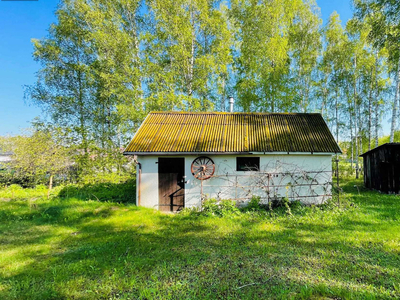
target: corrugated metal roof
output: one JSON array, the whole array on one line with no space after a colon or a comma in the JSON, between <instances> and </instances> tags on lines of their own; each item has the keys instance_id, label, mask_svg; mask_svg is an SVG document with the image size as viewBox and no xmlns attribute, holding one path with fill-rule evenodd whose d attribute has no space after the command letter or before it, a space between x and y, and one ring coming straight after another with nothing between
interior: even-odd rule
<instances>
[{"instance_id":1,"label":"corrugated metal roof","mask_svg":"<svg viewBox=\"0 0 400 300\"><path fill-rule=\"evenodd\" d=\"M237 153L260 152L284 152L341 153L340 149L320 114L270 113L231 113L213 112L202 113L180 112L152 112L146 118L128 146L125 150L125 154L139 154L161 152L194 153L198 152L205 153Z\"/></svg>"}]
</instances>

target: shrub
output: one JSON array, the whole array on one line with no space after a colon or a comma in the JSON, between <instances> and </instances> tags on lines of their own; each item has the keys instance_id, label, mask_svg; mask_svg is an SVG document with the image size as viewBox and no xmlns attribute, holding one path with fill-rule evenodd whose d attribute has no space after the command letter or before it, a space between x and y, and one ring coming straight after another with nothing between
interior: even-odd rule
<instances>
[{"instance_id":1,"label":"shrub","mask_svg":"<svg viewBox=\"0 0 400 300\"><path fill-rule=\"evenodd\" d=\"M202 211L203 213L208 215L212 215L216 214L216 213L219 209L218 204L216 199L207 199L203 201L202 206Z\"/></svg>"},{"instance_id":2,"label":"shrub","mask_svg":"<svg viewBox=\"0 0 400 300\"><path fill-rule=\"evenodd\" d=\"M239 211L236 205L235 201L231 200L221 200L219 203L219 205L221 216L232 214L236 214Z\"/></svg>"},{"instance_id":3,"label":"shrub","mask_svg":"<svg viewBox=\"0 0 400 300\"><path fill-rule=\"evenodd\" d=\"M248 205L243 208L242 211L271 211L276 208L283 208L285 209L287 214L291 215L291 209L300 207L301 205L300 201L291 201L286 197L269 201L269 203L267 204L263 204L260 202L261 200L260 196L257 196L253 195L248 204Z\"/></svg>"},{"instance_id":4,"label":"shrub","mask_svg":"<svg viewBox=\"0 0 400 300\"><path fill-rule=\"evenodd\" d=\"M68 198L73 197L78 199L87 200L93 200L114 202L123 203L135 203L136 191L135 180L131 179L121 183L98 183L94 184L74 185L69 185L64 187L59 193L59 197L64 198Z\"/></svg>"},{"instance_id":5,"label":"shrub","mask_svg":"<svg viewBox=\"0 0 400 300\"><path fill-rule=\"evenodd\" d=\"M30 188L34 187L37 183L41 183L43 180L36 179L30 176L28 176L22 173L17 173L13 171L7 170L0 170L0 187L4 187L9 186L15 184L19 185L25 188Z\"/></svg>"},{"instance_id":6,"label":"shrub","mask_svg":"<svg viewBox=\"0 0 400 300\"><path fill-rule=\"evenodd\" d=\"M292 215L291 209L289 205L290 201L287 197L283 197L285 198L282 198L282 203L286 209L286 213L290 215Z\"/></svg>"},{"instance_id":7,"label":"shrub","mask_svg":"<svg viewBox=\"0 0 400 300\"><path fill-rule=\"evenodd\" d=\"M238 213L239 211L234 200L222 200L218 201L215 199L208 199L203 201L202 209L202 213L206 215L213 215L221 217Z\"/></svg>"},{"instance_id":8,"label":"shrub","mask_svg":"<svg viewBox=\"0 0 400 300\"><path fill-rule=\"evenodd\" d=\"M262 197L253 195L248 204L245 208L244 210L251 211L253 211L264 210L264 209L260 203Z\"/></svg>"}]
</instances>

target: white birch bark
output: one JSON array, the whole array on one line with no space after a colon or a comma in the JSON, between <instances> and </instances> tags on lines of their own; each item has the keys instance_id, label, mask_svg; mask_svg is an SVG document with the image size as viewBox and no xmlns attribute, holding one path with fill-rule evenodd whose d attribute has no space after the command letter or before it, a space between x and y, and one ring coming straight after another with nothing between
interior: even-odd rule
<instances>
[{"instance_id":1,"label":"white birch bark","mask_svg":"<svg viewBox=\"0 0 400 300\"><path fill-rule=\"evenodd\" d=\"M395 98L393 104L392 117L390 135L390 143L393 143L394 141L394 134L396 126L397 108L398 103L399 99L400 89L400 56L397 68L396 85L396 91Z\"/></svg>"}]
</instances>

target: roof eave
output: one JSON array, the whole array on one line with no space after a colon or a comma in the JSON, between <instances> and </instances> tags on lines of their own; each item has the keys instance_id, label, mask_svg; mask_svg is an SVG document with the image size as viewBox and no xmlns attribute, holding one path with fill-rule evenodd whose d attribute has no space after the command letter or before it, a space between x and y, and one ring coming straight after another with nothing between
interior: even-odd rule
<instances>
[{"instance_id":1,"label":"roof eave","mask_svg":"<svg viewBox=\"0 0 400 300\"><path fill-rule=\"evenodd\" d=\"M122 153L125 155L141 155L145 156L147 155L151 156L158 155L335 155L341 153L335 152L272 152L268 151L264 152L256 152L252 151L248 152L131 152L127 151Z\"/></svg>"},{"instance_id":2,"label":"roof eave","mask_svg":"<svg viewBox=\"0 0 400 300\"><path fill-rule=\"evenodd\" d=\"M367 151L364 153L360 155L359 156L359 157L363 157L368 154L376 151L379 149L386 147L393 146L400 146L400 143L396 143L392 142L393 143L388 142L390 143L387 143L380 145L379 146Z\"/></svg>"}]
</instances>

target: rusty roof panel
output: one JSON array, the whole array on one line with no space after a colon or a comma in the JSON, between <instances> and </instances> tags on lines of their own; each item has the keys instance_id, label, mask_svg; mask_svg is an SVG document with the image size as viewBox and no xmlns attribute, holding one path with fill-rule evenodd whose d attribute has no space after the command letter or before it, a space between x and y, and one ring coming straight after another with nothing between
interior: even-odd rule
<instances>
[{"instance_id":1,"label":"rusty roof panel","mask_svg":"<svg viewBox=\"0 0 400 300\"><path fill-rule=\"evenodd\" d=\"M204 152L220 153L277 152L304 152L341 153L340 149L320 114L269 113L200 113L178 112L154 112L149 114L124 152L140 154L159 152L183 152L187 153Z\"/></svg>"}]
</instances>

